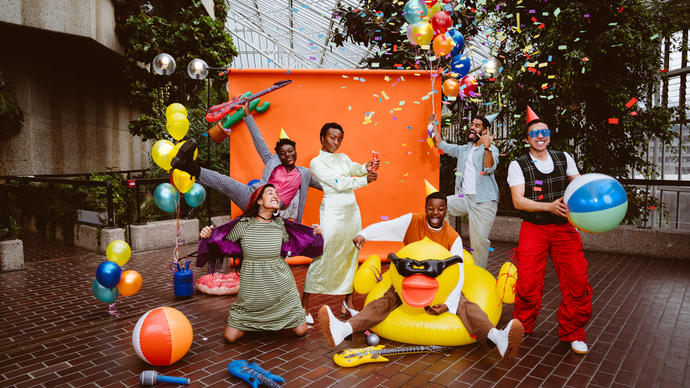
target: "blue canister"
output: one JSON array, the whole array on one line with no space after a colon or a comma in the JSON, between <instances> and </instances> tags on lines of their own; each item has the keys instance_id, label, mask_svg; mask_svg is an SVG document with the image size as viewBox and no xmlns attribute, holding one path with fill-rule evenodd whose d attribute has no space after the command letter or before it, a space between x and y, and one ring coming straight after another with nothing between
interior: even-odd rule
<instances>
[{"instance_id":1,"label":"blue canister","mask_svg":"<svg viewBox=\"0 0 690 388\"><path fill-rule=\"evenodd\" d=\"M191 297L193 293L194 289L193 282L193 272L189 269L189 265L191 261L187 261L183 269L178 262L177 265L177 270L174 274L174 293L176 297L183 298Z\"/></svg>"}]
</instances>

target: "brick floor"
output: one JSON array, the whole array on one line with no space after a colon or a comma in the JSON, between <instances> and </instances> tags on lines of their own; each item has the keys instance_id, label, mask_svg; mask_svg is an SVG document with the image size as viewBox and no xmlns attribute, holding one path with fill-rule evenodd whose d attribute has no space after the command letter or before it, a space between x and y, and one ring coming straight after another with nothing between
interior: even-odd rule
<instances>
[{"instance_id":1,"label":"brick floor","mask_svg":"<svg viewBox=\"0 0 690 388\"><path fill-rule=\"evenodd\" d=\"M56 248L45 242L25 248L30 252L26 270L0 274L0 386L66 386L126 387L138 385L138 373L152 368L164 374L189 377L196 387L248 386L227 372L227 363L237 359L252 360L287 380L286 386L299 387L465 387L566 386L570 387L689 386L690 320L690 262L586 252L594 295L594 314L587 326L589 354L581 356L570 353L568 345L558 341L556 313L560 299L558 283L550 263L547 271L543 308L533 335L525 338L515 361L501 361L496 351L477 344L449 349L439 354L420 354L390 357L390 362L365 365L349 369L337 367L332 361L333 352L320 337L318 322L303 339L279 333L248 334L236 344L226 344L222 336L227 312L235 297L215 297L197 293L191 299L175 299L168 264L172 255L171 248L134 254L125 268L140 271L145 282L138 294L123 299L119 305L120 317L109 316L106 305L93 297L90 288L97 266L104 260L104 256L68 247ZM131 345L131 332L138 318L147 310L161 306L174 306L188 317L194 327L194 343L184 358L170 367L151 367L137 357ZM495 275L514 244L496 242L489 261L489 270ZM322 303L328 303L337 311L340 297L313 295L312 315ZM292 267L299 287L303 286L307 267ZM505 305L499 326L503 326L511 317L513 305ZM347 346L358 347L364 344L364 337L357 334ZM185 246L183 252L193 252L195 246ZM196 277L203 274L205 269L194 269ZM383 339L387 346L402 345ZM356 303L361 306L364 298L357 296Z\"/></svg>"}]
</instances>

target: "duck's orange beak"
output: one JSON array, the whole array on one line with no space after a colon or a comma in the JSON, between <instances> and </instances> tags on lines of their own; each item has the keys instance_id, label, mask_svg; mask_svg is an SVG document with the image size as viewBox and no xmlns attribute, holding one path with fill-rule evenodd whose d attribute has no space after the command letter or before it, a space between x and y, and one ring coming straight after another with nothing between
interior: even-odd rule
<instances>
[{"instance_id":1,"label":"duck's orange beak","mask_svg":"<svg viewBox=\"0 0 690 388\"><path fill-rule=\"evenodd\" d=\"M430 304L434 299L438 290L439 285L437 280L421 274L414 274L414 275L404 278L402 282L402 286L401 295L404 302L410 306L417 308L422 308Z\"/></svg>"}]
</instances>

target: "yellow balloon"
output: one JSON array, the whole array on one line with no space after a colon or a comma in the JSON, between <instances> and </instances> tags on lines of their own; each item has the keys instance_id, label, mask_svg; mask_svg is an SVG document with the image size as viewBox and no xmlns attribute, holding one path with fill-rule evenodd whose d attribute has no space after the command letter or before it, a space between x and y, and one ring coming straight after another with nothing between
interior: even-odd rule
<instances>
[{"instance_id":1,"label":"yellow balloon","mask_svg":"<svg viewBox=\"0 0 690 388\"><path fill-rule=\"evenodd\" d=\"M179 113L173 113L167 117L166 127L171 136L176 140L180 140L187 134L189 127L189 123L188 119L185 114Z\"/></svg>"},{"instance_id":2,"label":"yellow balloon","mask_svg":"<svg viewBox=\"0 0 690 388\"><path fill-rule=\"evenodd\" d=\"M431 24L425 21L421 21L413 25L413 38L417 44L422 45L428 45L432 41L433 37L433 29Z\"/></svg>"},{"instance_id":3,"label":"yellow balloon","mask_svg":"<svg viewBox=\"0 0 690 388\"><path fill-rule=\"evenodd\" d=\"M108 245L106 252L106 256L108 260L114 262L120 266L122 266L127 263L130 258L131 252L131 248L125 241L121 240L114 240Z\"/></svg>"},{"instance_id":4,"label":"yellow balloon","mask_svg":"<svg viewBox=\"0 0 690 388\"><path fill-rule=\"evenodd\" d=\"M172 176L173 183L180 193L186 193L191 189L195 182L195 178L186 172L177 169L173 169Z\"/></svg>"},{"instance_id":5,"label":"yellow balloon","mask_svg":"<svg viewBox=\"0 0 690 388\"><path fill-rule=\"evenodd\" d=\"M174 156L177 152L173 143L168 140L159 140L153 145L151 153L153 161L160 167L168 172L171 168L171 161Z\"/></svg>"},{"instance_id":6,"label":"yellow balloon","mask_svg":"<svg viewBox=\"0 0 690 388\"><path fill-rule=\"evenodd\" d=\"M175 147L171 153L172 157L176 156L179 151L180 148L186 141L187 140L179 142L173 146ZM198 155L198 148L196 148L193 157L193 159L196 160Z\"/></svg>"},{"instance_id":7,"label":"yellow balloon","mask_svg":"<svg viewBox=\"0 0 690 388\"><path fill-rule=\"evenodd\" d=\"M176 113L180 113L184 114L185 117L187 117L187 111L183 104L178 103L174 103L169 105L166 109L166 118L168 118L171 114Z\"/></svg>"},{"instance_id":8,"label":"yellow balloon","mask_svg":"<svg viewBox=\"0 0 690 388\"><path fill-rule=\"evenodd\" d=\"M432 7L428 8L428 15L427 15L429 19L436 13L441 11L441 5L442 1L437 1Z\"/></svg>"},{"instance_id":9,"label":"yellow balloon","mask_svg":"<svg viewBox=\"0 0 690 388\"><path fill-rule=\"evenodd\" d=\"M517 279L517 269L511 262L507 262L502 265L497 279L496 288L497 295L501 299L503 303L513 304L515 301L516 286L515 286Z\"/></svg>"}]
</instances>

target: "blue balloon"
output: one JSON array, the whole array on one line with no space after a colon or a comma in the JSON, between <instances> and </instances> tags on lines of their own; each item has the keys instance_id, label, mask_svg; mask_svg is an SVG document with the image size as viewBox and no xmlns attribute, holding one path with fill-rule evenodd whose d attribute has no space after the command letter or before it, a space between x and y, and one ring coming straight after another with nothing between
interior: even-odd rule
<instances>
[{"instance_id":1,"label":"blue balloon","mask_svg":"<svg viewBox=\"0 0 690 388\"><path fill-rule=\"evenodd\" d=\"M451 63L451 68L453 73L458 73L458 78L462 78L469 73L471 64L470 59L467 55L460 54L453 57Z\"/></svg>"},{"instance_id":2,"label":"blue balloon","mask_svg":"<svg viewBox=\"0 0 690 388\"><path fill-rule=\"evenodd\" d=\"M420 21L424 17L428 15L428 10L425 4L417 0L409 0L405 5L403 11L404 17L409 24L414 24Z\"/></svg>"},{"instance_id":3,"label":"blue balloon","mask_svg":"<svg viewBox=\"0 0 690 388\"><path fill-rule=\"evenodd\" d=\"M94 279L92 283L92 287L91 289L94 296L99 300L105 303L112 303L116 300L118 293L117 287L112 288L108 288L104 287L99 283L97 279Z\"/></svg>"},{"instance_id":4,"label":"blue balloon","mask_svg":"<svg viewBox=\"0 0 690 388\"><path fill-rule=\"evenodd\" d=\"M161 183L155 190L153 195L154 197L154 201L159 208L164 211L171 213L176 211L179 200L179 192L172 184L168 183Z\"/></svg>"},{"instance_id":5,"label":"blue balloon","mask_svg":"<svg viewBox=\"0 0 690 388\"><path fill-rule=\"evenodd\" d=\"M109 289L115 287L119 282L121 277L122 271L119 265L114 262L110 261L105 261L98 266L96 274L96 278L99 283L104 287Z\"/></svg>"},{"instance_id":6,"label":"blue balloon","mask_svg":"<svg viewBox=\"0 0 690 388\"><path fill-rule=\"evenodd\" d=\"M452 49L450 53L452 57L454 57L459 54L463 52L465 43L465 40L462 34L458 31L454 29L448 31L455 44L454 48Z\"/></svg>"},{"instance_id":7,"label":"blue balloon","mask_svg":"<svg viewBox=\"0 0 690 388\"><path fill-rule=\"evenodd\" d=\"M203 186L197 183L194 183L191 189L184 194L184 198L186 203L191 207L197 207L201 205L204 201L206 197L206 192Z\"/></svg>"}]
</instances>

